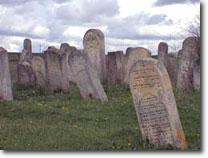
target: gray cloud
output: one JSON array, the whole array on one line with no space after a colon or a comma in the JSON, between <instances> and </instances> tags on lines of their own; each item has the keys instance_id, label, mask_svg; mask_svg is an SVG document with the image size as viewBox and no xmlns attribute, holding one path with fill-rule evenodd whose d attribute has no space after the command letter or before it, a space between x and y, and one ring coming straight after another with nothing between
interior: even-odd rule
<instances>
[{"instance_id":1,"label":"gray cloud","mask_svg":"<svg viewBox=\"0 0 208 158\"><path fill-rule=\"evenodd\" d=\"M158 0L152 5L157 6L163 6L177 4L193 3L198 3L201 1L199 0Z\"/></svg>"},{"instance_id":2,"label":"gray cloud","mask_svg":"<svg viewBox=\"0 0 208 158\"><path fill-rule=\"evenodd\" d=\"M65 3L67 4L60 6L61 7L57 8L56 17L62 20L64 24L68 24L75 25L86 23L84 24L95 23L100 22L107 17L109 17L111 18L119 13L119 8L118 4L116 0L106 0L101 2L100 0L82 0L79 5L75 5L74 1L70 1L70 3Z\"/></svg>"}]
</instances>

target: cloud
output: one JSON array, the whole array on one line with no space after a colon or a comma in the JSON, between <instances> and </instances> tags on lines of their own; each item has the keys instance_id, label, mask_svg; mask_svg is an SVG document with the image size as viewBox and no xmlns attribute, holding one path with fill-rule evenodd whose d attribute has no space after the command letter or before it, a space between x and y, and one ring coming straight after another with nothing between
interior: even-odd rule
<instances>
[{"instance_id":1,"label":"cloud","mask_svg":"<svg viewBox=\"0 0 208 158\"><path fill-rule=\"evenodd\" d=\"M56 17L62 20L63 23L69 25L69 24L74 25L83 24L83 23L87 25L88 24L101 22L102 24L102 20L106 18L107 17L111 18L116 15L119 14L119 7L116 0L107 0L100 2L100 0L82 0L78 1L72 0L70 2L60 6L60 7L57 8Z\"/></svg>"},{"instance_id":2,"label":"cloud","mask_svg":"<svg viewBox=\"0 0 208 158\"><path fill-rule=\"evenodd\" d=\"M177 4L193 3L200 3L200 0L158 0L152 5L157 6L163 6Z\"/></svg>"}]
</instances>

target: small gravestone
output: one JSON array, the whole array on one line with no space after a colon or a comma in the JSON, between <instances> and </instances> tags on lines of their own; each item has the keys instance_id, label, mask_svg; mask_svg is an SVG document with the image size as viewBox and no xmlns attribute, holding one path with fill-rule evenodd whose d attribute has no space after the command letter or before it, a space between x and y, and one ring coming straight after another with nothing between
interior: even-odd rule
<instances>
[{"instance_id":1,"label":"small gravestone","mask_svg":"<svg viewBox=\"0 0 208 158\"><path fill-rule=\"evenodd\" d=\"M62 77L61 64L60 60L61 62L60 50L55 48L56 47L50 46L52 47L48 47L48 48L44 53L45 64L46 72L46 82L48 90L52 92L67 91L68 91L68 87L64 87L64 89L63 90L62 83Z\"/></svg>"},{"instance_id":2,"label":"small gravestone","mask_svg":"<svg viewBox=\"0 0 208 158\"><path fill-rule=\"evenodd\" d=\"M4 48L0 47L0 100L13 100L12 88L11 81L9 66L8 59L7 51Z\"/></svg>"},{"instance_id":3,"label":"small gravestone","mask_svg":"<svg viewBox=\"0 0 208 158\"><path fill-rule=\"evenodd\" d=\"M83 40L84 52L88 55L89 59L93 66L97 71L98 75L99 76L101 81L104 81L105 79L106 74L105 53L105 46L104 35L102 32L102 31L95 29L89 29L85 34Z\"/></svg>"},{"instance_id":4,"label":"small gravestone","mask_svg":"<svg viewBox=\"0 0 208 158\"><path fill-rule=\"evenodd\" d=\"M167 58L166 60L168 53L168 44L164 42L160 42L158 48L158 60L161 61L165 66L166 64L166 62Z\"/></svg>"},{"instance_id":5,"label":"small gravestone","mask_svg":"<svg viewBox=\"0 0 208 158\"><path fill-rule=\"evenodd\" d=\"M117 51L115 52L108 52L108 56L107 54L106 59L107 77L107 81L112 84L123 84L124 82L124 75L125 71L124 62L124 56L123 51Z\"/></svg>"},{"instance_id":6,"label":"small gravestone","mask_svg":"<svg viewBox=\"0 0 208 158\"><path fill-rule=\"evenodd\" d=\"M131 47L127 49L126 52L125 58L126 62L125 60L126 63L125 66L126 64L125 69L125 75L124 80L125 84L129 84L129 80L130 70L133 64L138 61L138 60L143 58L146 57L150 57L150 53L147 49L140 47L138 47L132 48Z\"/></svg>"},{"instance_id":7,"label":"small gravestone","mask_svg":"<svg viewBox=\"0 0 208 158\"><path fill-rule=\"evenodd\" d=\"M30 86L34 86L36 82L36 76L34 71L33 70L31 63L26 61L22 61L21 63L18 63L17 68L17 75L18 83L22 85Z\"/></svg>"},{"instance_id":8,"label":"small gravestone","mask_svg":"<svg viewBox=\"0 0 208 158\"><path fill-rule=\"evenodd\" d=\"M31 61L33 71L34 71L36 78L36 86L43 88L45 88L46 84L46 76L45 63L43 58L38 56L34 56L32 59L32 63Z\"/></svg>"},{"instance_id":9,"label":"small gravestone","mask_svg":"<svg viewBox=\"0 0 208 158\"><path fill-rule=\"evenodd\" d=\"M194 37L188 37L188 38L184 40L182 48L179 52L178 55L178 70L176 87L181 90L184 91L190 91L194 88L193 85L193 73L194 61L199 58L199 43L198 38Z\"/></svg>"},{"instance_id":10,"label":"small gravestone","mask_svg":"<svg viewBox=\"0 0 208 158\"><path fill-rule=\"evenodd\" d=\"M98 99L102 101L106 101L108 100L100 81L100 80L96 72L96 71L90 62L90 61L88 58L86 52L85 54L82 50L78 50L73 52L72 52L69 57L69 64L72 69L72 72L74 76L75 80L76 83L80 91L81 96L84 98L94 98Z\"/></svg>"},{"instance_id":11,"label":"small gravestone","mask_svg":"<svg viewBox=\"0 0 208 158\"><path fill-rule=\"evenodd\" d=\"M23 43L23 48L20 58L20 62L26 61L30 61L32 58L32 43L30 39L25 39Z\"/></svg>"},{"instance_id":12,"label":"small gravestone","mask_svg":"<svg viewBox=\"0 0 208 158\"><path fill-rule=\"evenodd\" d=\"M148 139L150 143L157 145L163 145L161 146L171 145L178 148L182 149L182 150L187 148L187 144L183 130L180 121L172 88L169 78L168 74L163 64L154 59L150 58L145 58L137 61L132 67L130 73L130 87L133 98L136 113L139 123L140 128L143 138Z\"/></svg>"}]
</instances>

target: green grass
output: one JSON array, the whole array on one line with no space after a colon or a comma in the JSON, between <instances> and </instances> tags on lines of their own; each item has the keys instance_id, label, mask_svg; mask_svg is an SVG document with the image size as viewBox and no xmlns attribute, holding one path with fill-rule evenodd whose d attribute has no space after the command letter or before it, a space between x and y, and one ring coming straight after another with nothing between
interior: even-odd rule
<instances>
[{"instance_id":1,"label":"green grass","mask_svg":"<svg viewBox=\"0 0 208 158\"><path fill-rule=\"evenodd\" d=\"M5 150L29 150L48 151L53 150L66 151L99 151L103 150L112 151L118 151L122 150L127 151L137 151L165 149L174 149L170 147L156 147L143 140L139 131L136 115L133 104L131 95L129 90L118 86L105 86L109 101L105 103L102 103L97 100L82 100L80 96L77 88L73 86L70 94L62 94L58 93L54 94L50 94L42 90L37 90L16 85L14 88L14 101L8 102L0 102L0 149ZM176 93L176 99L183 127L189 143L188 150L199 150L201 146L200 135L200 92L194 92L186 96L178 93Z\"/></svg>"}]
</instances>

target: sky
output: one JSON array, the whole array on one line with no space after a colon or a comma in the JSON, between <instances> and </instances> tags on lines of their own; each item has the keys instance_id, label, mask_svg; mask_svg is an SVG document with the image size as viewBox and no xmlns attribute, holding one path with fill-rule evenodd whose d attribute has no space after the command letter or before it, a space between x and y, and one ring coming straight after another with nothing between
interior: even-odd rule
<instances>
[{"instance_id":1,"label":"sky","mask_svg":"<svg viewBox=\"0 0 208 158\"><path fill-rule=\"evenodd\" d=\"M33 52L41 52L47 49L48 46L55 46L59 48L61 43L67 43L80 49L83 49L83 37L86 31L91 28L100 29L105 34L105 42L106 52L122 50L125 52L128 47L144 47L150 50L152 54L156 54L158 45L160 41L167 42L170 46L170 51L174 51L181 47L182 42L186 36L186 29L189 25L200 12L200 0L115 0L0 0L0 45L10 52L20 52L23 48L23 39L28 38L32 39Z\"/></svg>"}]
</instances>

